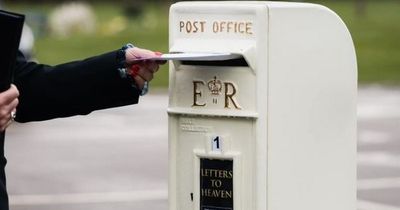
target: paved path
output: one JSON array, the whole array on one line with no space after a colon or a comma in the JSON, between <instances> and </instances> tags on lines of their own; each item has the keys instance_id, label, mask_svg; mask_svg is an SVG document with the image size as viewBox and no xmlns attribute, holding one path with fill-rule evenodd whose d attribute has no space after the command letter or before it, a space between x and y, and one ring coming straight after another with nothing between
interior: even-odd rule
<instances>
[{"instance_id":1,"label":"paved path","mask_svg":"<svg viewBox=\"0 0 400 210\"><path fill-rule=\"evenodd\" d=\"M168 149L167 140L167 95L159 93L144 97L139 105L97 112L85 117L76 117L45 122L24 124L13 124L7 132L6 153L9 161L7 168L11 210L76 210L80 209L91 210L133 210L152 209L167 210L167 173L168 169L167 154ZM400 89L385 89L378 87L363 87L359 94L359 145L358 190L360 210L400 210Z\"/></svg>"},{"instance_id":2,"label":"paved path","mask_svg":"<svg viewBox=\"0 0 400 210\"><path fill-rule=\"evenodd\" d=\"M364 201L361 202L363 209L390 210L400 210L400 89L392 89L377 87L362 88L359 92L358 119L359 132L358 145L358 198Z\"/></svg>"}]
</instances>

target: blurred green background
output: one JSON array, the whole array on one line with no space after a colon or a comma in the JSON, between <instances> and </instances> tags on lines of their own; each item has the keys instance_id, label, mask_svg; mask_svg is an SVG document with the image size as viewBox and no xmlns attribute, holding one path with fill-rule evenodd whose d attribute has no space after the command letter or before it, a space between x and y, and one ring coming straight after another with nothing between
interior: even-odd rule
<instances>
[{"instance_id":1,"label":"blurred green background","mask_svg":"<svg viewBox=\"0 0 400 210\"><path fill-rule=\"evenodd\" d=\"M61 4L54 1L39 1L22 2L9 0L3 3L6 9L26 14L28 23L35 33L34 57L41 63L54 64L80 59L118 48L126 43L131 42L138 46L157 51L168 52L168 11L171 1L89 1L96 18L96 26L94 34L74 33L67 37L60 37L52 34L47 25L51 12ZM342 18L349 28L356 46L359 71L359 83L364 84L377 83L391 85L400 85L400 1L396 0L351 0L347 1L321 0L314 0L309 2L322 4L332 9ZM166 87L168 83L168 74L167 65L164 65L152 83L153 86Z\"/></svg>"}]
</instances>

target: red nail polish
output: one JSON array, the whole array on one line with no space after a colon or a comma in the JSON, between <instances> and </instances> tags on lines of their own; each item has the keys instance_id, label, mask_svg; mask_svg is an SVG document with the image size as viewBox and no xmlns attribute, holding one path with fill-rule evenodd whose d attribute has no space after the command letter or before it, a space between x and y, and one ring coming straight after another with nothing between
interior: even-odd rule
<instances>
[{"instance_id":1,"label":"red nail polish","mask_svg":"<svg viewBox=\"0 0 400 210\"><path fill-rule=\"evenodd\" d=\"M140 69L141 68L137 65L133 65L128 69L132 71L131 75L132 73L132 76L136 76L138 73Z\"/></svg>"}]
</instances>

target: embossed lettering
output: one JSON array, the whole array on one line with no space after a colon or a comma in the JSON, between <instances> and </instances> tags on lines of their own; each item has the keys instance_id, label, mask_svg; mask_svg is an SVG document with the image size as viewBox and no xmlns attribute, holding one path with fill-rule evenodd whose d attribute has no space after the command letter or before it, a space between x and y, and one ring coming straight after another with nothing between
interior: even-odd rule
<instances>
[{"instance_id":1,"label":"embossed lettering","mask_svg":"<svg viewBox=\"0 0 400 210\"><path fill-rule=\"evenodd\" d=\"M252 22L246 22L246 34L253 34L252 29Z\"/></svg>"},{"instance_id":2,"label":"embossed lettering","mask_svg":"<svg viewBox=\"0 0 400 210\"><path fill-rule=\"evenodd\" d=\"M252 22L246 21L214 21L212 27L214 33L237 33L251 35L253 34L252 28L253 26Z\"/></svg>"},{"instance_id":3,"label":"embossed lettering","mask_svg":"<svg viewBox=\"0 0 400 210\"><path fill-rule=\"evenodd\" d=\"M206 105L206 103L199 104L201 103L197 101L199 100L198 99L202 96L202 92L199 87L200 85L203 86L205 85L205 82L203 81L193 81L193 102L192 107L194 107L198 106L202 107Z\"/></svg>"},{"instance_id":4,"label":"embossed lettering","mask_svg":"<svg viewBox=\"0 0 400 210\"><path fill-rule=\"evenodd\" d=\"M226 82L224 83L225 87L225 108L230 108L230 102L232 102L233 106L237 109L241 109L241 108L238 104L236 100L236 98L234 98L234 96L236 93L236 88L234 84L229 82Z\"/></svg>"},{"instance_id":5,"label":"embossed lettering","mask_svg":"<svg viewBox=\"0 0 400 210\"><path fill-rule=\"evenodd\" d=\"M200 32L203 33L205 30L205 21L180 21L179 24L180 32L192 33L196 33Z\"/></svg>"},{"instance_id":6,"label":"embossed lettering","mask_svg":"<svg viewBox=\"0 0 400 210\"><path fill-rule=\"evenodd\" d=\"M184 21L180 21L179 26L180 24L180 32L182 32L182 28L183 29L185 25Z\"/></svg>"}]
</instances>

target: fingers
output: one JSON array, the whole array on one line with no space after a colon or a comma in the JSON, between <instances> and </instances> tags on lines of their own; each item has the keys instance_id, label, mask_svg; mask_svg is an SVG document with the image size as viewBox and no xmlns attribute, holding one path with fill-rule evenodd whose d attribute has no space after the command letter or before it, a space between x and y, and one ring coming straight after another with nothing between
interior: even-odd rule
<instances>
[{"instance_id":1,"label":"fingers","mask_svg":"<svg viewBox=\"0 0 400 210\"><path fill-rule=\"evenodd\" d=\"M10 103L16 98L18 98L19 94L19 92L15 85L12 84L10 88L7 90L1 93L0 94L0 106L9 104Z\"/></svg>"},{"instance_id":2,"label":"fingers","mask_svg":"<svg viewBox=\"0 0 400 210\"><path fill-rule=\"evenodd\" d=\"M153 73L156 73L159 69L159 64L157 62L148 60L146 61L144 61L144 65L147 70Z\"/></svg>"},{"instance_id":3,"label":"fingers","mask_svg":"<svg viewBox=\"0 0 400 210\"><path fill-rule=\"evenodd\" d=\"M5 130L13 121L15 117L16 110L15 108L11 110L8 114L3 116L3 114L0 118L1 119L0 122L0 130L1 132Z\"/></svg>"},{"instance_id":4,"label":"fingers","mask_svg":"<svg viewBox=\"0 0 400 210\"><path fill-rule=\"evenodd\" d=\"M146 66L141 66L137 74L139 76L146 81L150 82L153 79L154 75L153 75L155 70L151 69Z\"/></svg>"},{"instance_id":5,"label":"fingers","mask_svg":"<svg viewBox=\"0 0 400 210\"><path fill-rule=\"evenodd\" d=\"M167 63L167 61L165 60L157 60L156 63L160 65L163 65Z\"/></svg>"},{"instance_id":6,"label":"fingers","mask_svg":"<svg viewBox=\"0 0 400 210\"><path fill-rule=\"evenodd\" d=\"M138 76L134 76L134 78L137 88L141 90L142 88L143 90L146 80L142 78L143 77L136 75Z\"/></svg>"},{"instance_id":7,"label":"fingers","mask_svg":"<svg viewBox=\"0 0 400 210\"><path fill-rule=\"evenodd\" d=\"M135 81L135 82L139 89L142 89L146 81L149 82L154 78L154 73L158 71L159 67L159 64L156 62L148 60L144 60L146 61L143 61L130 67L130 73L133 77Z\"/></svg>"},{"instance_id":8,"label":"fingers","mask_svg":"<svg viewBox=\"0 0 400 210\"><path fill-rule=\"evenodd\" d=\"M165 64L167 61L156 61L148 59L149 58L159 57L163 54L161 53L135 47L126 49L126 55L125 53L126 62L129 67L129 73L134 79L136 84L139 89L143 89L146 82L150 82L154 78L154 74L159 70L160 65Z\"/></svg>"},{"instance_id":9,"label":"fingers","mask_svg":"<svg viewBox=\"0 0 400 210\"><path fill-rule=\"evenodd\" d=\"M146 49L143 49L136 47L133 48L128 48L125 55L126 61L128 65L134 64L139 62L141 62L137 60L142 60L148 58L158 57L162 54L158 52L154 52Z\"/></svg>"},{"instance_id":10,"label":"fingers","mask_svg":"<svg viewBox=\"0 0 400 210\"><path fill-rule=\"evenodd\" d=\"M0 93L0 130L3 132L10 123L12 119L11 113L16 111L16 108L19 102L18 99L19 93L17 89L13 84L7 91Z\"/></svg>"}]
</instances>

